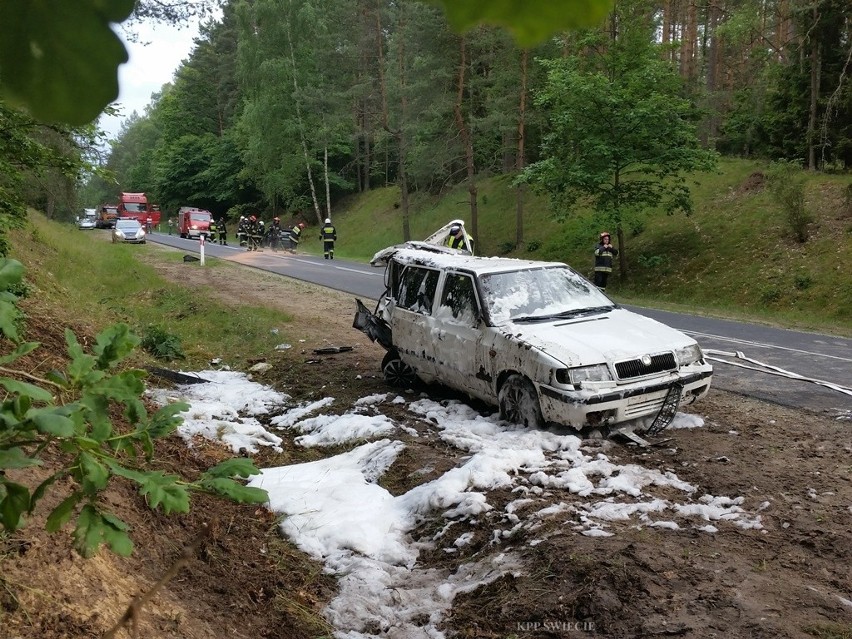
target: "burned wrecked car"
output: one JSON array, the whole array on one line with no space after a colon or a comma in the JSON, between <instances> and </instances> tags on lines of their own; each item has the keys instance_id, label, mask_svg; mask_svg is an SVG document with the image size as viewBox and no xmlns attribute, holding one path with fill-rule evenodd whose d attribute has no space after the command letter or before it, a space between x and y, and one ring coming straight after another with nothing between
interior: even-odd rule
<instances>
[{"instance_id":1,"label":"burned wrecked car","mask_svg":"<svg viewBox=\"0 0 852 639\"><path fill-rule=\"evenodd\" d=\"M502 258L483 258L433 244L416 243L386 249L375 256L373 265L386 265L386 289L373 313L359 301L354 325L388 350L382 365L386 380L394 386L408 386L416 380L438 382L496 406L505 420L537 428L553 422L580 430L656 432L669 425L679 405L701 399L709 389L713 372L696 341L675 329L620 307L566 264Z\"/></svg>"}]
</instances>

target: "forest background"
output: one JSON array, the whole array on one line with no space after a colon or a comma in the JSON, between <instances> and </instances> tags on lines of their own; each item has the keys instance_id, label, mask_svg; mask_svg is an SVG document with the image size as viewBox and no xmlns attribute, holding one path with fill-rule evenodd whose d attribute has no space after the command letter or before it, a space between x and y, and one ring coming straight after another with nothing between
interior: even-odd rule
<instances>
[{"instance_id":1,"label":"forest background","mask_svg":"<svg viewBox=\"0 0 852 639\"><path fill-rule=\"evenodd\" d=\"M4 130L16 133L4 139L4 211L11 220L29 205L56 219L72 220L82 208L114 201L120 191L144 191L169 214L184 205L204 207L233 223L242 213L317 224L331 216L342 232L341 255L363 258L390 242L420 237L451 216L465 219L479 252L564 260L584 270L598 230L614 231L622 251L614 291L641 297L651 286L658 299L810 316L813 308L840 322L852 309L842 257L850 235L852 128L850 6L841 0L725 0L619 0L598 27L569 31L525 47L503 29L483 25L461 34L451 29L440 6L405 0L245 0L220 2L221 14L205 22L193 53L142 114L132 114L104 158L96 125L72 128L40 123L0 102ZM188 16L174 10L152 17L178 23ZM142 17L161 4L138 3L137 14Z\"/></svg>"}]
</instances>

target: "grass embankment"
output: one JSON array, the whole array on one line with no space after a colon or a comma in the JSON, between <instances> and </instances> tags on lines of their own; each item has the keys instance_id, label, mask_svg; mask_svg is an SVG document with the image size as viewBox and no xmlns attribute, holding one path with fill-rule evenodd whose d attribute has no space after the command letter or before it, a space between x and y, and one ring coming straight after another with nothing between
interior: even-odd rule
<instances>
[{"instance_id":1,"label":"grass embankment","mask_svg":"<svg viewBox=\"0 0 852 639\"><path fill-rule=\"evenodd\" d=\"M81 231L48 220L39 214L31 214L27 228L13 232L11 257L22 261L26 268L25 279L30 297L37 296L41 308L55 309L57 323L93 326L93 332L115 322L125 322L140 337L177 336L186 359L179 365L194 367L205 366L211 358L227 353L238 353L247 360L269 352L272 327L279 329L284 340L290 316L261 306L239 304L229 305L215 298L213 288L217 277L238 277L237 268L229 262L208 258L204 267L216 275L208 289L189 288L178 281L168 281L142 259L177 263L182 261L182 253L161 249L152 243L142 246L115 244L103 240L103 231Z\"/></svg>"},{"instance_id":2,"label":"grass embankment","mask_svg":"<svg viewBox=\"0 0 852 639\"><path fill-rule=\"evenodd\" d=\"M691 216L654 211L623 221L628 278L622 280L617 267L607 291L620 301L739 318L747 318L785 326L852 335L852 207L849 176L802 173L806 180L806 207L814 217L807 243L799 244L758 174L768 170L767 163L724 159L718 172L698 174L691 179L695 211ZM601 230L615 231L612 225L585 209L572 212L564 222L556 222L543 197L526 194L523 243L516 247L515 194L509 175L481 179L478 183L479 205L479 254L565 261L590 277L593 263L592 251ZM388 187L351 198L339 206L334 218L339 238L337 256L367 261L377 250L402 241L398 188ZM422 239L451 219L464 218L470 231L470 215L466 187L462 185L440 196L413 195L410 222L412 239ZM302 245L309 251L320 253L320 244L310 228Z\"/></svg>"}]
</instances>

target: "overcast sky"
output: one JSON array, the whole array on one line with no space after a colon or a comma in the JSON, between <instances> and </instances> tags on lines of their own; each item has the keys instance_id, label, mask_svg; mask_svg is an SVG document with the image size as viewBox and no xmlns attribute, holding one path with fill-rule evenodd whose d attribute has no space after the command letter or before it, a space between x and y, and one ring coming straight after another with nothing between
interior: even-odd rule
<instances>
[{"instance_id":1,"label":"overcast sky","mask_svg":"<svg viewBox=\"0 0 852 639\"><path fill-rule=\"evenodd\" d=\"M135 111L142 115L149 103L152 93L159 91L164 84L172 81L174 73L182 62L188 57L194 45L193 40L198 32L197 22L191 26L179 29L166 25L141 24L133 27L138 36L139 42L125 42L129 57L129 62L119 66L119 84L120 90L118 105L122 113L122 117L102 117L100 123L101 127L111 139L116 138L125 118ZM119 26L116 31L124 38L124 34Z\"/></svg>"}]
</instances>

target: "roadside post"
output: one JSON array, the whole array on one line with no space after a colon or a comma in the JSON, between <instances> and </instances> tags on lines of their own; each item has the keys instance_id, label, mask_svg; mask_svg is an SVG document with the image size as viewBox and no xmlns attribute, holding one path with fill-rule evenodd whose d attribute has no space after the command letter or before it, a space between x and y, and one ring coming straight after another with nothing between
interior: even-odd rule
<instances>
[{"instance_id":1,"label":"roadside post","mask_svg":"<svg viewBox=\"0 0 852 639\"><path fill-rule=\"evenodd\" d=\"M199 236L200 250L200 265L203 266L205 265L205 236L202 232Z\"/></svg>"}]
</instances>

